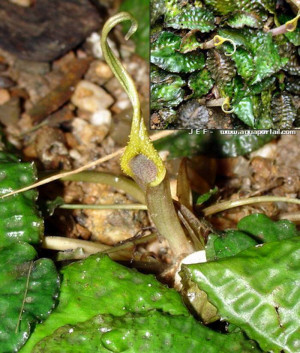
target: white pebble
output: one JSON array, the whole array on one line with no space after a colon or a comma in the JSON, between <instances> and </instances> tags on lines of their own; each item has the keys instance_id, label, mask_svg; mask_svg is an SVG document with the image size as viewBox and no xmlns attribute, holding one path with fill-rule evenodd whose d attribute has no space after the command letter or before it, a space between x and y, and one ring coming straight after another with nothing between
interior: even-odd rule
<instances>
[{"instance_id":1,"label":"white pebble","mask_svg":"<svg viewBox=\"0 0 300 353\"><path fill-rule=\"evenodd\" d=\"M97 126L105 125L110 126L111 124L112 117L110 111L106 109L102 109L104 110L100 110L92 114L90 121L92 125Z\"/></svg>"},{"instance_id":2,"label":"white pebble","mask_svg":"<svg viewBox=\"0 0 300 353\"><path fill-rule=\"evenodd\" d=\"M77 85L75 89L74 93L71 98L72 103L77 107L83 110L93 113L108 108L114 101L112 97L103 89L95 84L85 80L81 80Z\"/></svg>"}]
</instances>

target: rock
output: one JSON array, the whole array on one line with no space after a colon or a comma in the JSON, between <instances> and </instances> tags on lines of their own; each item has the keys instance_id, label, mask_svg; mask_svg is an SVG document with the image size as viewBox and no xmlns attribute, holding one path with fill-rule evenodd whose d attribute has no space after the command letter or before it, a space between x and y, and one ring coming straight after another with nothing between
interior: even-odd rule
<instances>
[{"instance_id":1,"label":"rock","mask_svg":"<svg viewBox=\"0 0 300 353\"><path fill-rule=\"evenodd\" d=\"M92 125L97 126L105 125L109 126L111 125L112 117L111 113L109 110L105 109L101 110L100 110L92 114L90 121Z\"/></svg>"},{"instance_id":2,"label":"rock","mask_svg":"<svg viewBox=\"0 0 300 353\"><path fill-rule=\"evenodd\" d=\"M77 85L74 93L71 98L72 103L78 108L93 113L108 108L114 101L112 97L108 94L107 94L105 90L98 86L86 80L81 80Z\"/></svg>"},{"instance_id":3,"label":"rock","mask_svg":"<svg viewBox=\"0 0 300 353\"><path fill-rule=\"evenodd\" d=\"M35 0L9 0L10 2L23 7L28 7L32 5L33 5L34 1Z\"/></svg>"},{"instance_id":4,"label":"rock","mask_svg":"<svg viewBox=\"0 0 300 353\"><path fill-rule=\"evenodd\" d=\"M14 125L17 123L20 116L20 102L19 98L15 97L14 97L5 103L0 106L0 122L6 126L10 125Z\"/></svg>"},{"instance_id":5,"label":"rock","mask_svg":"<svg viewBox=\"0 0 300 353\"><path fill-rule=\"evenodd\" d=\"M6 89L0 88L0 105L2 105L6 103L10 100L10 94Z\"/></svg>"},{"instance_id":6,"label":"rock","mask_svg":"<svg viewBox=\"0 0 300 353\"><path fill-rule=\"evenodd\" d=\"M50 64L46 62L32 61L17 59L14 64L14 67L17 71L24 72L35 75L43 75L47 74L50 70Z\"/></svg>"},{"instance_id":7,"label":"rock","mask_svg":"<svg viewBox=\"0 0 300 353\"><path fill-rule=\"evenodd\" d=\"M83 119L79 118L75 118L72 123L72 131L74 136L80 145L82 145L86 148L90 147L95 144L100 144L106 136L109 130L109 128L105 125L101 125L101 127L96 127L90 124L86 121Z\"/></svg>"},{"instance_id":8,"label":"rock","mask_svg":"<svg viewBox=\"0 0 300 353\"><path fill-rule=\"evenodd\" d=\"M0 88L10 88L14 86L15 86L15 82L10 78L5 76L0 76Z\"/></svg>"},{"instance_id":9,"label":"rock","mask_svg":"<svg viewBox=\"0 0 300 353\"><path fill-rule=\"evenodd\" d=\"M7 1L0 1L0 48L5 50L21 59L27 60L48 62L54 60L63 55L80 44L89 35L94 31L98 30L102 25L103 19L89 0L37 0L32 7L22 7Z\"/></svg>"},{"instance_id":10,"label":"rock","mask_svg":"<svg viewBox=\"0 0 300 353\"><path fill-rule=\"evenodd\" d=\"M89 69L85 76L85 79L91 82L95 83L99 85L103 85L105 83L111 78L113 77L113 74L109 66L104 62L100 60L96 60L91 63L91 64Z\"/></svg>"}]
</instances>

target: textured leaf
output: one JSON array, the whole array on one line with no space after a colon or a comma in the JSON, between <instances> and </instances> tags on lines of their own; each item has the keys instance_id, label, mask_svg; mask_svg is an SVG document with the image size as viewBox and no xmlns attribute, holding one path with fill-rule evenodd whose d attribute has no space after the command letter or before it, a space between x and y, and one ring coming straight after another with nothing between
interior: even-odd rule
<instances>
[{"instance_id":1,"label":"textured leaf","mask_svg":"<svg viewBox=\"0 0 300 353\"><path fill-rule=\"evenodd\" d=\"M187 132L178 132L169 136L154 142L155 148L160 151L165 150L169 151L169 158L175 158L187 156L188 157L204 153L210 156L219 157L235 157L240 155L244 155L258 149L268 142L276 138L276 135L269 134L263 135L221 135L218 131L214 131L209 134L190 134Z\"/></svg>"},{"instance_id":2,"label":"textured leaf","mask_svg":"<svg viewBox=\"0 0 300 353\"><path fill-rule=\"evenodd\" d=\"M41 259L33 261L37 254L33 247L26 243L17 243L0 249L0 353L16 352L22 347L28 338L32 329L36 323L46 319L54 307L56 298L58 296L59 278L54 265L50 259Z\"/></svg>"},{"instance_id":3,"label":"textured leaf","mask_svg":"<svg viewBox=\"0 0 300 353\"><path fill-rule=\"evenodd\" d=\"M151 62L161 68L167 70L171 72L184 73L193 72L203 68L205 63L204 57L203 53L193 53L183 54L178 52L180 48L181 41L181 37L170 32L162 32L157 39L151 46Z\"/></svg>"},{"instance_id":4,"label":"textured leaf","mask_svg":"<svg viewBox=\"0 0 300 353\"><path fill-rule=\"evenodd\" d=\"M185 81L178 75L165 73L165 72L161 70L156 70L152 65L151 70L151 109L159 109L165 107L171 107L176 106L182 102L184 95L184 91L181 87L185 85Z\"/></svg>"},{"instance_id":5,"label":"textured leaf","mask_svg":"<svg viewBox=\"0 0 300 353\"><path fill-rule=\"evenodd\" d=\"M237 48L236 52L231 56L235 63L237 68L237 73L243 78L247 81L250 81L253 77L255 73L255 67L253 59L250 53L246 50L242 48Z\"/></svg>"},{"instance_id":6,"label":"textured leaf","mask_svg":"<svg viewBox=\"0 0 300 353\"><path fill-rule=\"evenodd\" d=\"M230 230L225 232L221 235L214 234L210 234L208 238L205 250L206 250L206 256L208 261L216 260L227 257L233 256L246 249L257 244L257 242L245 233L238 231L234 230Z\"/></svg>"},{"instance_id":7,"label":"textured leaf","mask_svg":"<svg viewBox=\"0 0 300 353\"><path fill-rule=\"evenodd\" d=\"M183 265L183 275L198 284L199 288L206 292L211 303L216 306L222 318L242 328L250 338L256 340L264 351L292 353L298 352L300 348L300 304L299 300L300 292L300 237L296 237L280 242L273 242L250 248L233 257L196 265Z\"/></svg>"},{"instance_id":8,"label":"textured leaf","mask_svg":"<svg viewBox=\"0 0 300 353\"><path fill-rule=\"evenodd\" d=\"M59 305L46 321L42 324L38 325L21 352L31 353L35 344L45 337L52 334L58 328L68 324L73 325L90 319L94 316L100 314L110 314L116 316L121 316L127 313L144 313L148 311L156 309L172 315L188 315L187 309L184 306L179 295L175 290L171 290L161 284L151 275L144 275L136 271L124 267L101 255L93 255L82 261L74 263L66 267L62 270L63 278L61 289Z\"/></svg>"},{"instance_id":9,"label":"textured leaf","mask_svg":"<svg viewBox=\"0 0 300 353\"><path fill-rule=\"evenodd\" d=\"M187 53L195 50L199 48L201 48L201 44L198 40L197 35L197 31L190 31L183 37L181 42L180 49L179 51L182 53Z\"/></svg>"},{"instance_id":10,"label":"textured leaf","mask_svg":"<svg viewBox=\"0 0 300 353\"><path fill-rule=\"evenodd\" d=\"M244 123L252 128L254 128L255 122L255 118L253 108L253 102L251 98L252 97L244 97L237 103L233 104L233 110L237 117L244 122Z\"/></svg>"},{"instance_id":11,"label":"textured leaf","mask_svg":"<svg viewBox=\"0 0 300 353\"><path fill-rule=\"evenodd\" d=\"M226 83L231 82L236 73L235 67L233 61L227 56L219 50L212 49L208 51L206 65L211 74L213 79L217 82L218 85L224 86Z\"/></svg>"},{"instance_id":12,"label":"textured leaf","mask_svg":"<svg viewBox=\"0 0 300 353\"><path fill-rule=\"evenodd\" d=\"M287 220L280 220L276 222L272 220L263 214L254 214L247 216L240 220L237 226L239 230L247 233L251 235L256 238L260 242L269 242L282 240L287 239L293 237L299 236L299 233L296 228L295 224Z\"/></svg>"},{"instance_id":13,"label":"textured leaf","mask_svg":"<svg viewBox=\"0 0 300 353\"><path fill-rule=\"evenodd\" d=\"M174 352L205 353L218 353L221 349L223 353L228 353L241 352L245 353L252 352L259 352L254 343L246 340L241 333L225 335L213 331L200 324L191 316L187 317L179 316L174 317L155 311L141 315L128 315L118 318L107 315L96 316L90 320L75 326L69 325L60 328L51 336L46 338L38 344L32 353L75 353L90 352L97 353L112 352L137 353L141 352L154 353Z\"/></svg>"},{"instance_id":14,"label":"textured leaf","mask_svg":"<svg viewBox=\"0 0 300 353\"><path fill-rule=\"evenodd\" d=\"M265 9L273 13L275 10L276 0L250 0L252 1L246 0L204 0L204 3L212 8L215 12L219 14L224 15L231 13L237 10L242 11L260 11Z\"/></svg>"},{"instance_id":15,"label":"textured leaf","mask_svg":"<svg viewBox=\"0 0 300 353\"><path fill-rule=\"evenodd\" d=\"M188 81L188 85L193 92L191 96L188 98L199 98L205 95L210 91L213 86L214 81L213 81L209 72L207 69L204 69L199 72L194 73L189 77Z\"/></svg>"},{"instance_id":16,"label":"textured leaf","mask_svg":"<svg viewBox=\"0 0 300 353\"><path fill-rule=\"evenodd\" d=\"M142 57L146 60L149 60L149 50L150 50L149 46L150 26L150 0L142 0L144 1L136 0L125 0L121 2L120 11L126 11L130 13L137 19L139 24L137 30L131 38L135 42L136 46L136 53ZM125 34L129 29L130 25L127 23L123 24Z\"/></svg>"},{"instance_id":17,"label":"textured leaf","mask_svg":"<svg viewBox=\"0 0 300 353\"><path fill-rule=\"evenodd\" d=\"M261 28L263 25L263 21L264 19L258 14L254 12L247 12L241 11L236 13L227 20L226 22L230 27L235 28L242 28L246 26L248 27L255 28Z\"/></svg>"},{"instance_id":18,"label":"textured leaf","mask_svg":"<svg viewBox=\"0 0 300 353\"><path fill-rule=\"evenodd\" d=\"M272 119L274 123L275 127L283 129L289 129L293 126L293 122L294 122L297 116L297 113L293 103L292 98L289 94L283 92L280 96L274 98L272 101L271 109L272 113Z\"/></svg>"},{"instance_id":19,"label":"textured leaf","mask_svg":"<svg viewBox=\"0 0 300 353\"><path fill-rule=\"evenodd\" d=\"M151 1L150 2L150 14L151 24L154 24L158 18L165 14L166 10L165 4L165 0L153 0Z\"/></svg>"},{"instance_id":20,"label":"textured leaf","mask_svg":"<svg viewBox=\"0 0 300 353\"><path fill-rule=\"evenodd\" d=\"M242 46L250 52L253 58L253 65L255 68L254 76L250 83L250 84L254 84L259 82L277 72L287 64L289 58L281 57L279 54L277 45L274 42L270 33L265 33L262 31L256 31L249 29L243 29L239 30L231 29L223 29L219 30L219 34L223 37L229 38L235 42L237 46Z\"/></svg>"},{"instance_id":21,"label":"textured leaf","mask_svg":"<svg viewBox=\"0 0 300 353\"><path fill-rule=\"evenodd\" d=\"M287 78L285 83L286 83L285 89L289 92L294 93L292 94L300 95L300 83L299 78L294 77L291 77Z\"/></svg>"},{"instance_id":22,"label":"textured leaf","mask_svg":"<svg viewBox=\"0 0 300 353\"><path fill-rule=\"evenodd\" d=\"M184 29L197 30L203 33L212 31L215 27L214 22L214 16L211 12L206 9L192 6L187 6L182 9L180 13L173 17L166 18L165 25L167 27L171 27L175 29Z\"/></svg>"},{"instance_id":23,"label":"textured leaf","mask_svg":"<svg viewBox=\"0 0 300 353\"><path fill-rule=\"evenodd\" d=\"M43 221L38 215L35 203L37 196L37 191L31 190L24 193L21 193L5 199L0 199L0 247L19 241L23 241L33 244L39 244L43 231ZM36 172L33 164L29 163L19 163L12 155L2 152L0 164L0 193L1 195L13 190L29 185L36 180Z\"/></svg>"}]
</instances>

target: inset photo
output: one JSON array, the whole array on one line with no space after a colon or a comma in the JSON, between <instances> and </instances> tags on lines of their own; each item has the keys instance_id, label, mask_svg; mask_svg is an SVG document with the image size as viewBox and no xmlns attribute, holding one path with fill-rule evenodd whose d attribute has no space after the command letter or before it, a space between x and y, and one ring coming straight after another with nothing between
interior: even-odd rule
<instances>
[{"instance_id":1,"label":"inset photo","mask_svg":"<svg viewBox=\"0 0 300 353\"><path fill-rule=\"evenodd\" d=\"M151 49L150 53L151 71L151 114L150 125L151 129L293 129L300 126L299 111L299 103L300 87L299 83L300 67L299 55L300 35L298 20L300 16L299 1L295 0L280 1L272 0L202 0L151 0Z\"/></svg>"}]
</instances>

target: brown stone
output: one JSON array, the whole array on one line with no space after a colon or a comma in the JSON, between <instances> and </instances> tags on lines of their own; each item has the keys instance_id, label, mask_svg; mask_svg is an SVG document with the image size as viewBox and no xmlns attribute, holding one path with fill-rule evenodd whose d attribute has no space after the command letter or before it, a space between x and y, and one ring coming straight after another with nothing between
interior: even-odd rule
<instances>
[{"instance_id":1,"label":"brown stone","mask_svg":"<svg viewBox=\"0 0 300 353\"><path fill-rule=\"evenodd\" d=\"M22 7L7 1L0 1L0 47L21 59L37 61L51 61L63 55L73 48L77 46L91 33L101 27L103 21L96 9L89 0L38 0L30 7Z\"/></svg>"}]
</instances>

